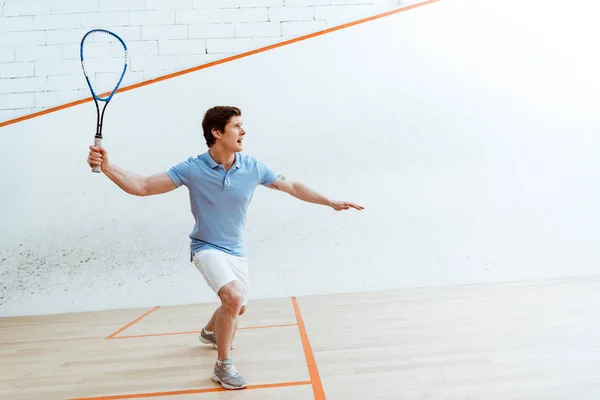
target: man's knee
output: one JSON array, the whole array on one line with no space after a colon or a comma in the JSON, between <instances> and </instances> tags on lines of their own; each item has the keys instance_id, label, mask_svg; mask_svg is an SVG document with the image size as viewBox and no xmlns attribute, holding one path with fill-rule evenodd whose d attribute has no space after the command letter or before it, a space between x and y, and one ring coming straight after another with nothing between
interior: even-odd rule
<instances>
[{"instance_id":1,"label":"man's knee","mask_svg":"<svg viewBox=\"0 0 600 400\"><path fill-rule=\"evenodd\" d=\"M237 315L240 313L243 306L243 292L240 284L236 281L232 281L221 288L219 292L219 296L222 302L222 306L230 313L233 315Z\"/></svg>"}]
</instances>

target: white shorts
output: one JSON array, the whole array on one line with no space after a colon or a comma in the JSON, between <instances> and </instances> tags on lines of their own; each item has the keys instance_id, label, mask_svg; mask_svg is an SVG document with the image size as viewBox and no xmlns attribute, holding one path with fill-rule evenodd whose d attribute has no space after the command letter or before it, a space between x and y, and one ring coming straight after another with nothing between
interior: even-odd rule
<instances>
[{"instance_id":1,"label":"white shorts","mask_svg":"<svg viewBox=\"0 0 600 400\"><path fill-rule=\"evenodd\" d=\"M207 250L202 250L194 254L192 261L213 291L218 295L219 290L226 284L235 280L239 281L243 290L243 305L247 305L248 297L249 277L248 262L247 258L232 255L219 250L209 249Z\"/></svg>"}]
</instances>

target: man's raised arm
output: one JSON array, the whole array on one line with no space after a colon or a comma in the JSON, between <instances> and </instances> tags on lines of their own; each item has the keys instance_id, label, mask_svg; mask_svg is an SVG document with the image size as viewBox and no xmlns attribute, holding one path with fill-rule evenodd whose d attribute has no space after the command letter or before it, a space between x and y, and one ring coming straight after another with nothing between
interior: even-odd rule
<instances>
[{"instance_id":1,"label":"man's raised arm","mask_svg":"<svg viewBox=\"0 0 600 400\"><path fill-rule=\"evenodd\" d=\"M88 157L88 163L90 166L99 165L103 173L116 184L127 193L138 196L149 196L168 192L177 188L171 179L166 173L161 173L146 177L141 176L125 170L109 162L108 154L105 148L90 146L90 151Z\"/></svg>"}]
</instances>

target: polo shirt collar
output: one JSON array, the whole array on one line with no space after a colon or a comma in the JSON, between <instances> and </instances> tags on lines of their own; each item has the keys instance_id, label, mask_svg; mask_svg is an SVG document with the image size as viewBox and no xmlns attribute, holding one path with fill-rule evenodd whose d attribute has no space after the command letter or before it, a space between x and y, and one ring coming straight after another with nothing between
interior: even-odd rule
<instances>
[{"instance_id":1,"label":"polo shirt collar","mask_svg":"<svg viewBox=\"0 0 600 400\"><path fill-rule=\"evenodd\" d=\"M213 159L210 153L210 151L206 151L204 159L205 158L212 170L213 169L214 169L220 165ZM232 168L239 169L240 167L240 157L237 152L234 155L235 159Z\"/></svg>"},{"instance_id":2,"label":"polo shirt collar","mask_svg":"<svg viewBox=\"0 0 600 400\"><path fill-rule=\"evenodd\" d=\"M205 160L206 160L210 167L212 169L216 168L219 164L215 161L214 160L210 154L210 151L207 151L204 155Z\"/></svg>"}]
</instances>

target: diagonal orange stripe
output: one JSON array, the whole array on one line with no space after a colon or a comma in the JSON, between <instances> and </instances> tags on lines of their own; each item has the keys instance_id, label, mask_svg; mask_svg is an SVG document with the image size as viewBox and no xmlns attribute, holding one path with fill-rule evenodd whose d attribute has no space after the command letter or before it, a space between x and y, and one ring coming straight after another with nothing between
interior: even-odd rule
<instances>
[{"instance_id":1,"label":"diagonal orange stripe","mask_svg":"<svg viewBox=\"0 0 600 400\"><path fill-rule=\"evenodd\" d=\"M167 336L178 335L194 334L198 334L202 331L190 331L186 332L178 332L156 333L148 334L121 336L116 336L111 339L130 339L134 338L153 337Z\"/></svg>"},{"instance_id":2,"label":"diagonal orange stripe","mask_svg":"<svg viewBox=\"0 0 600 400\"><path fill-rule=\"evenodd\" d=\"M126 339L148 337L155 337L177 335L198 334L202 331L188 331L184 332L177 332L157 333L136 335L122 336L115 336L110 339ZM298 324L280 324L282 325L258 326L254 326L238 328L238 330L262 329L283 327L296 326Z\"/></svg>"},{"instance_id":3,"label":"diagonal orange stripe","mask_svg":"<svg viewBox=\"0 0 600 400\"><path fill-rule=\"evenodd\" d=\"M118 395L98 397L75 398L69 400L116 400L142 398L155 397L180 395L204 393L227 391L231 391L220 387L215 387L217 388L186 390L163 392L143 393L122 395ZM309 385L312 383L308 381L301 381L299 382L287 382L271 384L253 385L248 386L245 390L261 389L296 386Z\"/></svg>"},{"instance_id":4,"label":"diagonal orange stripe","mask_svg":"<svg viewBox=\"0 0 600 400\"><path fill-rule=\"evenodd\" d=\"M314 356L300 311L296 298L292 296L292 300L297 320L303 347L311 381L313 387L314 397L315 400L325 400L326 398Z\"/></svg>"},{"instance_id":5,"label":"diagonal orange stripe","mask_svg":"<svg viewBox=\"0 0 600 400\"><path fill-rule=\"evenodd\" d=\"M238 330L242 330L259 329L271 328L284 327L297 326L297 324L279 324L281 325L277 325L257 326L253 326L238 328Z\"/></svg>"},{"instance_id":6,"label":"diagonal orange stripe","mask_svg":"<svg viewBox=\"0 0 600 400\"><path fill-rule=\"evenodd\" d=\"M106 339L114 339L116 335L117 335L133 325L151 313L157 310L159 307L157 306L147 312L133 321L118 330L107 337Z\"/></svg>"},{"instance_id":7,"label":"diagonal orange stripe","mask_svg":"<svg viewBox=\"0 0 600 400\"><path fill-rule=\"evenodd\" d=\"M319 36L336 31L371 21L430 4L440 1L441 0L428 0L423 2L396 9L369 17L330 28L288 40L271 45L232 56L187 69L176 72L118 89L117 93L134 89L179 76L249 56ZM79 100L20 117L0 123L0 128L9 125L13 124L36 117L61 110L92 101L92 96L84 99Z\"/></svg>"}]
</instances>

